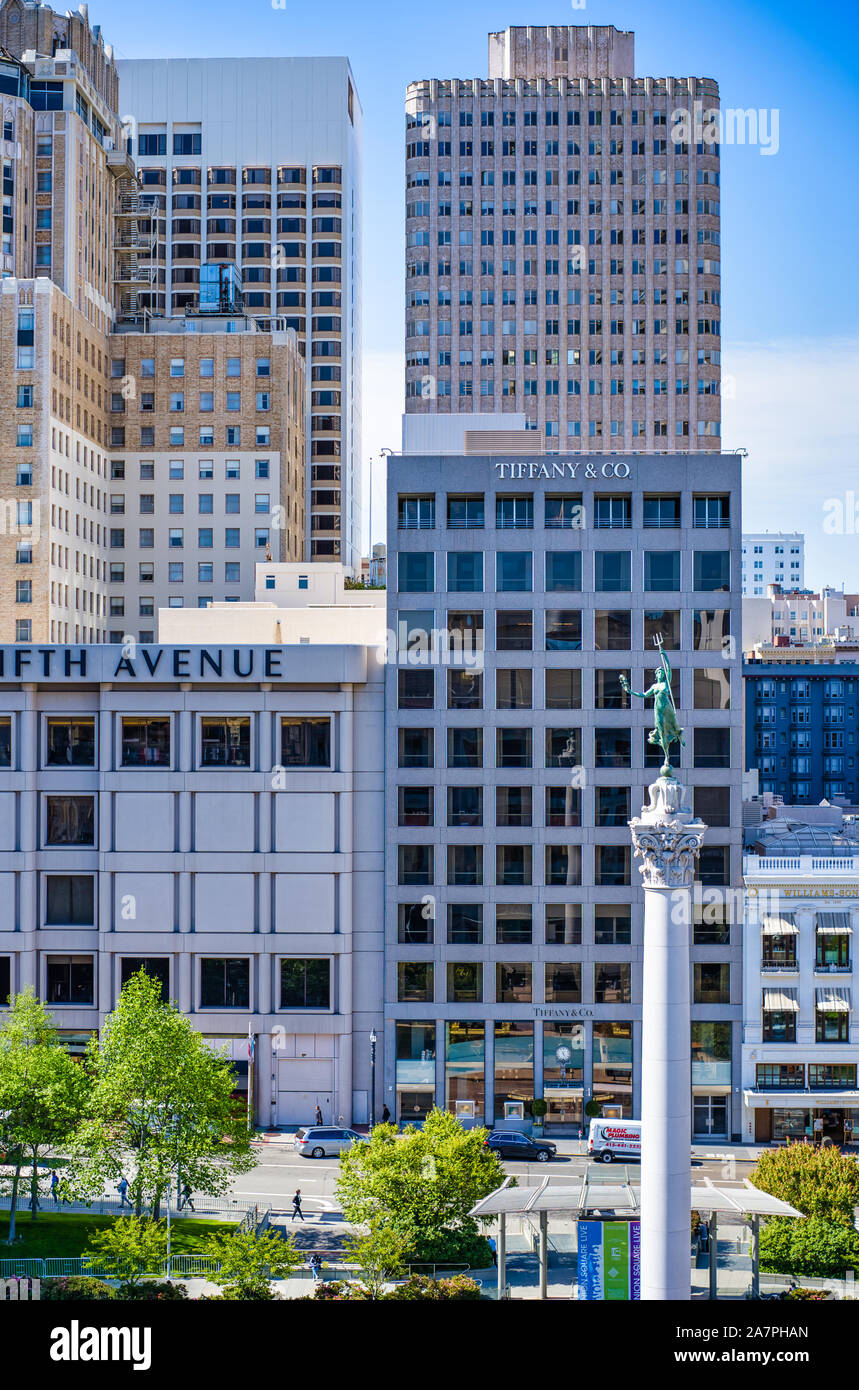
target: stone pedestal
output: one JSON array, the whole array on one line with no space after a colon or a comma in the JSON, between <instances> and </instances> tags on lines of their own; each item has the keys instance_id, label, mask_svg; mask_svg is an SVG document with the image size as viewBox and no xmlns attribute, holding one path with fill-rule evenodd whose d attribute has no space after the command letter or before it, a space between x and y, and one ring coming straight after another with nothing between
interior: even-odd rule
<instances>
[{"instance_id":1,"label":"stone pedestal","mask_svg":"<svg viewBox=\"0 0 859 1390\"><path fill-rule=\"evenodd\" d=\"M646 1300L690 1300L690 1199L691 1081L690 937L692 880L706 827L685 804L685 788L672 776L660 775L649 788L649 805L629 824L645 892L642 1034L641 1299Z\"/></svg>"}]
</instances>

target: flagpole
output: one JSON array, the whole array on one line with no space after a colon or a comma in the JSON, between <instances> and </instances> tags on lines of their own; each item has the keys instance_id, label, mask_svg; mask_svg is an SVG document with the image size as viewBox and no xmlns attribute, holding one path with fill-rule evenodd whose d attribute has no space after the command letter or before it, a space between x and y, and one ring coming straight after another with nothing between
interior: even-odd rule
<instances>
[{"instance_id":1,"label":"flagpole","mask_svg":"<svg viewBox=\"0 0 859 1390\"><path fill-rule=\"evenodd\" d=\"M252 1026L249 1022L248 1031L248 1090L247 1113L247 1128L249 1132L252 1128L253 1086L253 1074L254 1054L255 1048L252 1033Z\"/></svg>"}]
</instances>

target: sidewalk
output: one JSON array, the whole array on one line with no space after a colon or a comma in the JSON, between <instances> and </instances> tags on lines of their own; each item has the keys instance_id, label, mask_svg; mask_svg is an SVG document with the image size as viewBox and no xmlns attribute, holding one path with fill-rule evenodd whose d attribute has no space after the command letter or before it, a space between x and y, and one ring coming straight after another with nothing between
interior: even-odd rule
<instances>
[{"instance_id":1,"label":"sidewalk","mask_svg":"<svg viewBox=\"0 0 859 1390\"><path fill-rule=\"evenodd\" d=\"M738 1144L714 1142L691 1144L691 1158L714 1161L730 1158L754 1162L773 1145ZM568 1156L587 1157L587 1139L571 1138L546 1135L556 1145L558 1153ZM286 1129L259 1133L254 1136L254 1143L292 1145L298 1126ZM358 1132L367 1132L367 1125L352 1126Z\"/></svg>"}]
</instances>

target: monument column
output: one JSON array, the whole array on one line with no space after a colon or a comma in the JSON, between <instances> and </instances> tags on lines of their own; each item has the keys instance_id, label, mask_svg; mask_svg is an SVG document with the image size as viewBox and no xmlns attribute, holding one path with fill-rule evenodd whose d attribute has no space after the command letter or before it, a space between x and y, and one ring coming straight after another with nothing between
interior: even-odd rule
<instances>
[{"instance_id":1,"label":"monument column","mask_svg":"<svg viewBox=\"0 0 859 1390\"><path fill-rule=\"evenodd\" d=\"M691 891L695 864L706 828L685 804L685 790L667 766L650 788L650 803L630 825L635 855L639 859L645 897L643 971L641 1089L642 1152L641 1171L641 1300L689 1300L691 1295L690 1254L691 1034L690 969Z\"/></svg>"}]
</instances>

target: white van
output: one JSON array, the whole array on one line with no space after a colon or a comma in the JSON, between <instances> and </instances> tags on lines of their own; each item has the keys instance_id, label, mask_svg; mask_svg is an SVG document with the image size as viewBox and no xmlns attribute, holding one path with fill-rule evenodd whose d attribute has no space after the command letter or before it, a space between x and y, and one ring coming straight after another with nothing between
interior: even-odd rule
<instances>
[{"instance_id":1,"label":"white van","mask_svg":"<svg viewBox=\"0 0 859 1390\"><path fill-rule=\"evenodd\" d=\"M590 1121L588 1141L588 1155L608 1164L615 1159L630 1159L640 1162L641 1156L641 1121L594 1119Z\"/></svg>"}]
</instances>

